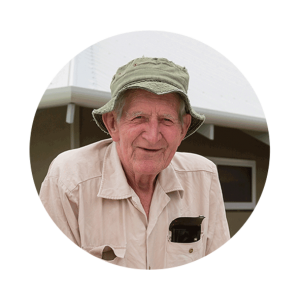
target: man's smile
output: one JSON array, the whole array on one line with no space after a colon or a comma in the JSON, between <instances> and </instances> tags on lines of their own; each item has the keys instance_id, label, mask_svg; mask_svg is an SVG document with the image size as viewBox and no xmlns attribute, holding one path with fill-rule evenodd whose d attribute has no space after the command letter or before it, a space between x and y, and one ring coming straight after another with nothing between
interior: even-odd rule
<instances>
[{"instance_id":1,"label":"man's smile","mask_svg":"<svg viewBox=\"0 0 300 300\"><path fill-rule=\"evenodd\" d=\"M156 153L162 150L162 148L152 149L151 148L137 147L137 149L140 149L146 152L152 153Z\"/></svg>"}]
</instances>

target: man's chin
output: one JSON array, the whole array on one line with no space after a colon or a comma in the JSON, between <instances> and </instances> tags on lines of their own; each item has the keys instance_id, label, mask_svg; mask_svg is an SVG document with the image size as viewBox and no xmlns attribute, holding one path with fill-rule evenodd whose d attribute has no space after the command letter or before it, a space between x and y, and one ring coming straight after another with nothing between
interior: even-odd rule
<instances>
[{"instance_id":1,"label":"man's chin","mask_svg":"<svg viewBox=\"0 0 300 300\"><path fill-rule=\"evenodd\" d=\"M151 176L151 175L155 176L161 172L164 168L162 165L158 165L157 162L148 160L143 162L138 163L135 169L135 172L140 174L147 175Z\"/></svg>"}]
</instances>

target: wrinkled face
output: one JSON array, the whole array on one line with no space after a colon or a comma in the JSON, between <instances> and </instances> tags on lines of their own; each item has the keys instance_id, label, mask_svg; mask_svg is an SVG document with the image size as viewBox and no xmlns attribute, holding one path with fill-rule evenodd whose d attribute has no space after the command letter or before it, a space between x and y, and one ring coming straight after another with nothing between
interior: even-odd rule
<instances>
[{"instance_id":1,"label":"wrinkled face","mask_svg":"<svg viewBox=\"0 0 300 300\"><path fill-rule=\"evenodd\" d=\"M114 124L115 131L111 133L112 138L117 144L117 150L124 169L127 174L157 175L161 171L167 167L171 161L177 149L184 137L190 124L191 116L185 114L182 125L178 116L180 103L177 95L172 93L161 95L157 95L144 90L134 90L128 96L120 120ZM115 112L113 112L114 118L116 118Z\"/></svg>"}]
</instances>

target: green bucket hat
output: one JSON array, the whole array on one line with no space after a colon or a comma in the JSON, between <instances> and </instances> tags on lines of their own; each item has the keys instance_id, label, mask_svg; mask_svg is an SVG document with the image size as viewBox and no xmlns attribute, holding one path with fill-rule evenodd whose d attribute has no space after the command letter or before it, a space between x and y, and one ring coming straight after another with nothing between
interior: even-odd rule
<instances>
[{"instance_id":1,"label":"green bucket hat","mask_svg":"<svg viewBox=\"0 0 300 300\"><path fill-rule=\"evenodd\" d=\"M180 94L185 103L186 112L191 115L192 118L190 126L185 137L186 138L195 132L203 123L206 116L197 114L192 108L187 94L189 79L189 75L185 67L182 67L164 58L153 58L143 57L132 60L127 64L119 68L113 78L110 86L111 90L111 100L99 109L95 109L91 112L96 123L104 132L108 133L102 119L102 115L114 110L116 102L121 94L128 89L143 89L158 95L175 92Z\"/></svg>"}]
</instances>

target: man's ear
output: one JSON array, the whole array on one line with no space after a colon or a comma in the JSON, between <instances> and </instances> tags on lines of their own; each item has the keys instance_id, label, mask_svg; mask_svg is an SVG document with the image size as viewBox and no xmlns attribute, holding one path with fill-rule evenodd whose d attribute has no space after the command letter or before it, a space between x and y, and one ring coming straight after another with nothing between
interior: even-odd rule
<instances>
[{"instance_id":1,"label":"man's ear","mask_svg":"<svg viewBox=\"0 0 300 300\"><path fill-rule=\"evenodd\" d=\"M113 140L113 141L118 142L119 140L119 130L117 122L117 117L115 112L110 112L102 115L102 119L107 129Z\"/></svg>"},{"instance_id":2,"label":"man's ear","mask_svg":"<svg viewBox=\"0 0 300 300\"><path fill-rule=\"evenodd\" d=\"M187 132L189 127L190 127L191 121L191 115L189 114L187 114L183 116L183 120L182 133L182 140L183 140Z\"/></svg>"}]
</instances>

